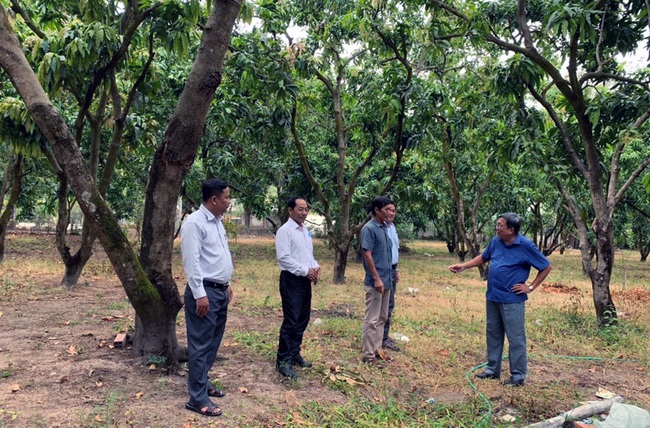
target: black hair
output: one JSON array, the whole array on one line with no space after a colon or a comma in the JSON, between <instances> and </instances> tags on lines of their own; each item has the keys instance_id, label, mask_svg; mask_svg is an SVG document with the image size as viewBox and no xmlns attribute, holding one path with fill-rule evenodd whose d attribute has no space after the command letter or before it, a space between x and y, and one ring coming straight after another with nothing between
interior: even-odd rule
<instances>
[{"instance_id":1,"label":"black hair","mask_svg":"<svg viewBox=\"0 0 650 428\"><path fill-rule=\"evenodd\" d=\"M225 181L215 178L205 180L202 182L202 198L203 202L208 200L215 195L218 199L221 196L225 189L229 187Z\"/></svg>"},{"instance_id":2,"label":"black hair","mask_svg":"<svg viewBox=\"0 0 650 428\"><path fill-rule=\"evenodd\" d=\"M370 213L375 217L376 209L380 210L384 208L385 206L390 205L395 205L395 203L390 199L386 197L382 196L378 196L372 200L370 207Z\"/></svg>"},{"instance_id":3,"label":"black hair","mask_svg":"<svg viewBox=\"0 0 650 428\"><path fill-rule=\"evenodd\" d=\"M298 196L294 196L289 199L287 203L287 208L289 208L294 209L296 206L296 201L299 200L304 200L307 204L308 208L310 206L309 202L303 197Z\"/></svg>"},{"instance_id":4,"label":"black hair","mask_svg":"<svg viewBox=\"0 0 650 428\"><path fill-rule=\"evenodd\" d=\"M506 222L506 227L514 229L515 233L519 233L522 221L521 217L517 214L515 213L510 212L499 215L499 218L503 218Z\"/></svg>"}]
</instances>

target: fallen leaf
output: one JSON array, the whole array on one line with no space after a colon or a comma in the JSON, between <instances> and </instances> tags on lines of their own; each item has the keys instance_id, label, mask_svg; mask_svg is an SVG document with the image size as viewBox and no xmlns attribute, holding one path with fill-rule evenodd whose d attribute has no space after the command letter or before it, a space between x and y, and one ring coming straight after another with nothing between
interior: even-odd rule
<instances>
[{"instance_id":1,"label":"fallen leaf","mask_svg":"<svg viewBox=\"0 0 650 428\"><path fill-rule=\"evenodd\" d=\"M386 353L381 349L377 349L376 352L378 354L379 358L385 361L387 358Z\"/></svg>"},{"instance_id":2,"label":"fallen leaf","mask_svg":"<svg viewBox=\"0 0 650 428\"><path fill-rule=\"evenodd\" d=\"M95 415L95 420L98 422L102 422L104 421L102 417L99 415Z\"/></svg>"},{"instance_id":3,"label":"fallen leaf","mask_svg":"<svg viewBox=\"0 0 650 428\"><path fill-rule=\"evenodd\" d=\"M295 411L292 414L293 417L295 422L300 425L304 424L303 423L303 421L301 418L299 413Z\"/></svg>"},{"instance_id":4,"label":"fallen leaf","mask_svg":"<svg viewBox=\"0 0 650 428\"><path fill-rule=\"evenodd\" d=\"M59 381L60 383L64 383L69 381L69 378L66 374L66 376L62 376Z\"/></svg>"},{"instance_id":5,"label":"fallen leaf","mask_svg":"<svg viewBox=\"0 0 650 428\"><path fill-rule=\"evenodd\" d=\"M439 351L439 354L443 356L449 356L451 354L449 350L445 349L443 349Z\"/></svg>"},{"instance_id":6,"label":"fallen leaf","mask_svg":"<svg viewBox=\"0 0 650 428\"><path fill-rule=\"evenodd\" d=\"M98 388L103 386L103 383L100 381L98 381L94 384L96 384L96 388L97 386Z\"/></svg>"},{"instance_id":7,"label":"fallen leaf","mask_svg":"<svg viewBox=\"0 0 650 428\"><path fill-rule=\"evenodd\" d=\"M77 351L76 347L73 345L72 345L68 348L67 352L71 355L77 355L78 352Z\"/></svg>"},{"instance_id":8,"label":"fallen leaf","mask_svg":"<svg viewBox=\"0 0 650 428\"><path fill-rule=\"evenodd\" d=\"M106 342L106 340L102 340L98 343L98 347L101 348L105 346Z\"/></svg>"},{"instance_id":9,"label":"fallen leaf","mask_svg":"<svg viewBox=\"0 0 650 428\"><path fill-rule=\"evenodd\" d=\"M151 364L148 369L151 371L152 371L156 370L156 366L155 364Z\"/></svg>"},{"instance_id":10,"label":"fallen leaf","mask_svg":"<svg viewBox=\"0 0 650 428\"><path fill-rule=\"evenodd\" d=\"M14 393L20 390L20 385L18 384L13 384L11 388L12 393Z\"/></svg>"},{"instance_id":11,"label":"fallen leaf","mask_svg":"<svg viewBox=\"0 0 650 428\"><path fill-rule=\"evenodd\" d=\"M0 311L0 317L2 317L3 313L3 311Z\"/></svg>"},{"instance_id":12,"label":"fallen leaf","mask_svg":"<svg viewBox=\"0 0 650 428\"><path fill-rule=\"evenodd\" d=\"M365 383L366 382L361 382L354 379L350 377L341 375L335 375L335 380L343 381L347 383L352 386L359 385L364 385Z\"/></svg>"},{"instance_id":13,"label":"fallen leaf","mask_svg":"<svg viewBox=\"0 0 650 428\"><path fill-rule=\"evenodd\" d=\"M64 321L64 325L68 326L69 324L70 326L70 321L66 321L65 323Z\"/></svg>"},{"instance_id":14,"label":"fallen leaf","mask_svg":"<svg viewBox=\"0 0 650 428\"><path fill-rule=\"evenodd\" d=\"M595 395L600 398L606 399L610 399L614 397L615 397L616 394L604 388L598 386L598 390Z\"/></svg>"},{"instance_id":15,"label":"fallen leaf","mask_svg":"<svg viewBox=\"0 0 650 428\"><path fill-rule=\"evenodd\" d=\"M91 369L88 374L88 376L92 376L94 374L95 370L96 369Z\"/></svg>"},{"instance_id":16,"label":"fallen leaf","mask_svg":"<svg viewBox=\"0 0 650 428\"><path fill-rule=\"evenodd\" d=\"M248 393L248 388L246 387L240 387L239 389L241 393Z\"/></svg>"},{"instance_id":17,"label":"fallen leaf","mask_svg":"<svg viewBox=\"0 0 650 428\"><path fill-rule=\"evenodd\" d=\"M144 394L144 393L145 392L141 391L137 393L136 392L135 397L136 399L140 399Z\"/></svg>"}]
</instances>

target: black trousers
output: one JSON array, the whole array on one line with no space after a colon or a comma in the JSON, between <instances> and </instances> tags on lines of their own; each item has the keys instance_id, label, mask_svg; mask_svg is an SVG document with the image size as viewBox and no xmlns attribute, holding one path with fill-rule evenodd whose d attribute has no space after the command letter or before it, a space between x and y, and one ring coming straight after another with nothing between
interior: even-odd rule
<instances>
[{"instance_id":1,"label":"black trousers","mask_svg":"<svg viewBox=\"0 0 650 428\"><path fill-rule=\"evenodd\" d=\"M388 311L388 317L384 325L383 343L389 339L389 334L391 323L392 314L395 306L395 296L397 283L396 279L397 277L397 273L396 268L392 268L392 284L389 302Z\"/></svg>"},{"instance_id":2,"label":"black trousers","mask_svg":"<svg viewBox=\"0 0 650 428\"><path fill-rule=\"evenodd\" d=\"M282 306L284 319L280 329L279 342L277 354L277 363L280 364L284 363L291 364L300 353L301 346L304 332L309 324L310 316L312 292L310 280L306 277L299 277L287 271L282 271L280 276L279 285L279 289L282 301Z\"/></svg>"}]
</instances>

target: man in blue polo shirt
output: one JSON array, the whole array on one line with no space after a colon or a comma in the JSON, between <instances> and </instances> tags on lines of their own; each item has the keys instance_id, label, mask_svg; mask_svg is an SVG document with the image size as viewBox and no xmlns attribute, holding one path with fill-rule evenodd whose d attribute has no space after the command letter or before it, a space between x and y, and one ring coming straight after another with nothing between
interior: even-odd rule
<instances>
[{"instance_id":1,"label":"man in blue polo shirt","mask_svg":"<svg viewBox=\"0 0 650 428\"><path fill-rule=\"evenodd\" d=\"M364 286L365 292L365 312L362 333L362 362L380 367L384 366L378 359L389 360L388 356L381 350L385 322L388 316L388 309L392 285L392 265L391 242L387 232L387 219L395 213L395 203L384 196L378 196L371 203L370 210L373 218L364 225L361 231L361 237L362 259L365 272Z\"/></svg>"},{"instance_id":2,"label":"man in blue polo shirt","mask_svg":"<svg viewBox=\"0 0 650 428\"><path fill-rule=\"evenodd\" d=\"M486 298L486 317L487 365L485 371L475 376L481 379L500 379L504 339L507 335L509 345L510 378L503 385L516 386L523 386L527 373L527 358L525 324L525 302L528 298L527 294L535 290L547 276L552 269L549 262L532 241L520 235L521 218L515 213L506 213L499 216L496 226L496 234L482 254L465 263L452 265L448 268L455 273L490 262L488 274ZM539 272L530 284L526 284L532 266Z\"/></svg>"}]
</instances>

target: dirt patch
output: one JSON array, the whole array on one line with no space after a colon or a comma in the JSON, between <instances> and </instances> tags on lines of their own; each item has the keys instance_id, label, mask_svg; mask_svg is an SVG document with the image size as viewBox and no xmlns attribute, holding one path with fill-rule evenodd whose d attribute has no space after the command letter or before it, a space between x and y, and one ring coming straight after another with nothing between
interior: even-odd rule
<instances>
[{"instance_id":1,"label":"dirt patch","mask_svg":"<svg viewBox=\"0 0 650 428\"><path fill-rule=\"evenodd\" d=\"M132 320L132 309L96 309L124 307L125 294L117 283L99 282L58 293L50 298L35 297L25 302L2 304L0 320L3 327L0 332L0 365L3 375L0 385L0 426L25 427L126 426L197 427L210 426L216 422L184 410L183 406L187 400L186 379L183 373L171 375L149 367L132 357L129 350L111 348L120 320ZM217 401L225 413L218 421L219 426L239 426L245 420L247 425L264 425L285 421L290 408L315 399L325 404L343 404L346 396L323 385L319 376L305 375L295 384L287 384L278 377L270 361L244 350L230 340L229 345L221 347L220 356L224 358L216 364L210 376L219 380L227 392L227 396ZM247 317L234 310L229 313L228 329L243 328L257 329L269 322L263 318ZM184 342L184 329L179 327L179 341Z\"/></svg>"},{"instance_id":2,"label":"dirt patch","mask_svg":"<svg viewBox=\"0 0 650 428\"><path fill-rule=\"evenodd\" d=\"M443 323L435 309L435 302L456 299L447 285L433 285L437 277L431 266L420 263L410 269L420 277L405 279L422 291L416 296L401 292L399 307L402 325L411 327L412 339L383 372L359 364L360 333L338 328L336 322L327 328L309 328L308 349L319 348L314 368L303 371L298 383L286 383L274 371L273 356L281 315L278 305L247 307L237 302L231 307L220 358L210 375L227 391L226 397L216 400L225 413L218 419L205 418L183 409L188 397L184 373L171 374L144 364L127 350L110 347L117 333L133 323L134 313L102 250L98 247L78 287L64 290L59 286L61 266L50 235L38 236L7 254L0 271L0 427L211 427L283 427L288 421L297 426L309 411L298 407L309 402L316 416L341 407L360 395L372 403L396 403L401 410L431 409L426 422L459 408L459 413L476 404L477 419L487 415L488 405L492 415L513 414L523 421L532 422L555 416L578 405L580 401L594 399L599 386L623 396L627 402L650 408L649 366L632 355L614 359L590 359L570 356L584 354L578 347L554 345L552 339L566 333L550 329L548 345L530 340L529 376L525 388L506 388L496 380L479 381L469 376L477 391L468 385L467 372L483 360L483 326L474 322L474 315L456 323ZM360 327L363 313L357 302L361 299L357 286L351 291L341 285L336 296L312 311L312 322L319 318L341 322L352 320ZM459 286L456 316L464 316L466 310L483 317L483 284L468 277ZM332 364L360 373L368 383L352 387L329 383L326 378ZM647 306L646 289L627 289L616 297L642 312ZM585 291L558 283L543 286L553 300L583 295ZM241 258L273 260L273 247L267 244L241 248ZM180 344L185 342L185 329L181 315L177 331ZM411 324L403 321L418 320L415 314L429 309L429 317ZM443 406L438 415L426 402L431 399ZM476 341L467 342L464 333L475 330ZM360 267L348 273L361 281ZM487 396L486 405L477 400L478 392ZM428 348L417 344L434 336ZM254 287L257 277L239 290ZM450 260L437 261L445 270ZM542 292L532 302L544 302ZM253 344L242 343L248 337Z\"/></svg>"},{"instance_id":3,"label":"dirt patch","mask_svg":"<svg viewBox=\"0 0 650 428\"><path fill-rule=\"evenodd\" d=\"M552 283L548 284L544 282L541 286L543 290L547 292L558 293L571 294L575 294L579 293L579 289L574 286L569 286L559 283Z\"/></svg>"},{"instance_id":4,"label":"dirt patch","mask_svg":"<svg viewBox=\"0 0 650 428\"><path fill-rule=\"evenodd\" d=\"M616 290L612 291L612 296L622 300L636 302L646 302L650 300L650 293L648 290L637 287L629 289L620 291Z\"/></svg>"}]
</instances>

